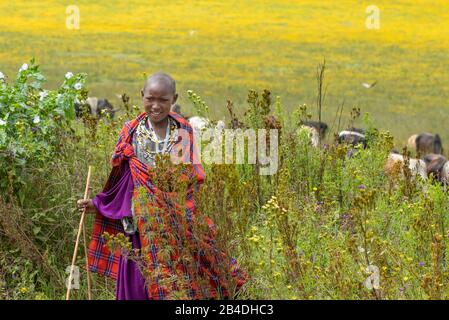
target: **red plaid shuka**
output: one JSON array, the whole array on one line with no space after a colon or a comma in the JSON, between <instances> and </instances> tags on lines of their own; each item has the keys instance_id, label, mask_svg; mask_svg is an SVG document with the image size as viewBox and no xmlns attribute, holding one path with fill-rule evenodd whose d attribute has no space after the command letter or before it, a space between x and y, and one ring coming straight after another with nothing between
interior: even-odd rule
<instances>
[{"instance_id":1,"label":"red plaid shuka","mask_svg":"<svg viewBox=\"0 0 449 320\"><path fill-rule=\"evenodd\" d=\"M228 288L216 267L225 265L229 266L229 273L237 290L246 282L246 275L239 267L235 259L229 259L215 249L213 235L214 226L212 221L206 217L207 223L211 231L206 236L194 237L188 223L182 234L194 247L198 245L198 251L193 255L197 267L193 270L189 270L179 257L179 250L171 250L169 257L163 260L160 247L161 239L146 236L156 229L159 221L148 223L148 219L141 215L142 211L147 211L150 216L157 212L169 218L170 222L164 226L166 232L175 232L179 235L180 226L176 217L185 216L187 221L191 221L197 212L194 196L194 189L191 185L187 191L185 204L184 208L170 200L170 194L159 190L152 184L152 177L155 172L146 164L142 162L135 156L132 144L133 133L139 124L147 115L143 112L135 119L126 123L121 132L111 162L113 167L109 178L103 191L108 191L120 177L122 166L129 165L134 186L133 197L136 201L134 206L135 214L138 219L138 227L142 248L142 253L149 255L149 263L147 267L150 274L157 270L157 279L147 286L148 294L151 299L170 299L170 292L180 289L175 280L168 286L163 283L164 275L183 273L186 281L183 285L184 290L189 298L193 299L230 297ZM113 235L124 231L120 220L112 220L97 213L90 243L88 257L90 270L116 279L117 275L120 252L111 252L105 245L105 241L102 235L106 232ZM204 181L205 175L203 168L197 158L198 154L193 141L193 131L188 121L174 112L170 112L169 116L176 121L181 132L177 144L177 150L182 150L182 163L191 163L192 170L186 174L187 181L196 181L198 185ZM142 205L137 199L142 188L148 193L151 203ZM197 280L198 274L207 281ZM172 239L168 242L176 246L176 241Z\"/></svg>"}]
</instances>

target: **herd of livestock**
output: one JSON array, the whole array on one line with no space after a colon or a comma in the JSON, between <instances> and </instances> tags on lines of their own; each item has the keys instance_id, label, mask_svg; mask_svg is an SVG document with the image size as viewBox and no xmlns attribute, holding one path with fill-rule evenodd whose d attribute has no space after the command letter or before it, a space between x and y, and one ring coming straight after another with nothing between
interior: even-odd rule
<instances>
[{"instance_id":1,"label":"herd of livestock","mask_svg":"<svg viewBox=\"0 0 449 320\"><path fill-rule=\"evenodd\" d=\"M434 181L438 181L444 184L449 184L449 162L443 154L443 149L440 136L424 132L425 133L415 134L410 137L407 142L407 149L414 152L418 158L413 158L405 157L396 150L392 150L387 157L384 168L386 174L390 177L407 166L412 176L418 176L425 180L432 176ZM107 115L112 119L117 111L107 99L100 99L93 97L89 97L84 104L75 104L75 112L77 117L81 117L82 113L86 112L93 116L99 117ZM337 142L355 146L359 145L363 148L367 147L366 131L358 128L349 128L338 133ZM311 143L315 147L319 147L320 141L324 139L328 126L324 122L312 121L306 121L302 123L302 128L308 131ZM221 120L215 123L204 117L198 116L186 117L195 131L210 127L221 129L225 129L225 123ZM268 126L274 128L279 128L279 123L274 116L268 116L266 120ZM177 104L172 107L173 111L181 114L180 106ZM355 149L351 149L349 156L351 156ZM234 128L234 118L231 123Z\"/></svg>"},{"instance_id":2,"label":"herd of livestock","mask_svg":"<svg viewBox=\"0 0 449 320\"><path fill-rule=\"evenodd\" d=\"M417 158L412 158L401 154L395 149L391 150L385 162L384 168L385 174L391 178L395 177L399 173L404 174L404 168L407 167L412 176L418 176L425 180L432 176L433 181L437 181L445 184L449 184L449 162L443 154L443 149L440 135L424 132L419 134L415 134L409 137L407 141L407 150L415 154ZM351 128L338 132L337 143L346 143L354 146L359 145L363 148L367 148L366 130L355 128ZM312 145L318 147L319 138L323 138L325 133L322 129L323 127L327 128L326 124L311 121L303 123L303 127L309 131L311 139ZM349 156L353 155L354 149L350 149Z\"/></svg>"}]
</instances>

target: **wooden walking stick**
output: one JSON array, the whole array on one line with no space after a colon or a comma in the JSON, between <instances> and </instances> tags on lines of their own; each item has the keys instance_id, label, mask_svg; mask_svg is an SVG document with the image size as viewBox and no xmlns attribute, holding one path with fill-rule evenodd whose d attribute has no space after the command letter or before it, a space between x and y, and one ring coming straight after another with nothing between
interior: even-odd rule
<instances>
[{"instance_id":1,"label":"wooden walking stick","mask_svg":"<svg viewBox=\"0 0 449 320\"><path fill-rule=\"evenodd\" d=\"M78 231L76 239L74 251L71 264L66 296L66 300L70 300L71 284L73 276L73 270L75 265L78 248L81 232L83 232L86 260L87 273L88 283L88 294L89 300L91 299L90 284L90 277L87 259L86 241L84 227L83 222L84 224L84 219L86 211L86 208L84 208L81 215ZM90 182L91 174L91 166L89 166L88 171L84 196L84 200L87 200L88 196Z\"/></svg>"},{"instance_id":2,"label":"wooden walking stick","mask_svg":"<svg viewBox=\"0 0 449 320\"><path fill-rule=\"evenodd\" d=\"M91 288L90 277L90 273L88 259L88 253L86 237L85 224L83 224L83 240L85 255L86 273L87 278L88 296L88 300L92 300Z\"/></svg>"}]
</instances>

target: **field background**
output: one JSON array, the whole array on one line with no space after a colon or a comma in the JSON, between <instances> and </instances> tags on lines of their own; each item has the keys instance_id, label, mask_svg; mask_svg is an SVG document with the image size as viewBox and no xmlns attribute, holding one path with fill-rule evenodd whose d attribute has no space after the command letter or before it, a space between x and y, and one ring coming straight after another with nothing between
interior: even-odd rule
<instances>
[{"instance_id":1,"label":"field background","mask_svg":"<svg viewBox=\"0 0 449 320\"><path fill-rule=\"evenodd\" d=\"M0 70L8 76L15 76L20 65L34 56L48 79L48 86L54 89L67 71L88 73L88 87L92 96L106 97L115 105L119 104L116 94L126 92L133 98L132 102L139 105L139 92L144 74L162 70L173 75L177 81L181 105L187 105L186 90L191 89L200 94L209 105L215 118L226 116L225 104L227 97L236 103L238 111L244 109L247 90L268 88L281 97L285 108L291 110L303 102L314 107L316 91L316 65L326 58L328 87L324 120L332 124L338 106L345 100L345 117L353 106L360 106L363 112L369 112L379 128L390 130L400 147L412 133L427 131L440 133L444 142L449 140L444 119L449 109L449 4L446 0L386 1L311 1L307 0L295 1L187 1L77 1L81 17L80 30L68 30L65 25L67 1L4 1L0 1ZM381 10L381 30L368 30L365 25L367 5L376 4ZM379 82L373 89L367 90L362 87L361 82Z\"/></svg>"},{"instance_id":2,"label":"field background","mask_svg":"<svg viewBox=\"0 0 449 320\"><path fill-rule=\"evenodd\" d=\"M447 0L423 1L263 1L77 1L81 16L81 30L67 30L66 9L70 1L0 1L0 70L7 78L0 91L0 110L0 285L0 299L64 299L66 272L80 219L74 203L83 196L87 165L93 165L92 194L101 189L110 170L109 159L121 126L135 111L120 114L114 121L88 119L75 121L65 112L67 123L59 120L60 108L54 91L41 100L37 98L39 89L16 90L14 79L20 67L34 56L47 80L46 89L58 90L67 71L88 73L86 86L90 95L108 99L119 107L118 94L125 92L140 106L139 92L145 75L161 70L172 74L177 81L181 104L185 113L192 115L195 103L188 100L186 90L193 90L209 104L211 117L218 119L227 115L226 100L231 99L239 116L249 110L248 117L238 117L252 128L261 128L269 101L262 98L247 102L248 89L269 89L282 100L276 104L276 113L283 124L279 149L281 161L276 175L262 178L254 165L205 165L207 179L199 194L198 206L203 218L210 216L217 226L220 246L238 260L251 277L242 294L242 298L259 299L449 299L449 197L447 187L413 178L408 170L395 169L395 175L387 176L384 170L385 159L393 146L401 147L410 134L427 131L440 134L449 151L446 115L449 110L449 4ZM297 107L307 104L316 120L317 66L325 57L327 65L326 76L327 92L322 119L332 125L339 105L345 103L343 126L348 124L351 108L357 107L371 115L367 122L357 117L355 126L367 126L368 147L347 158L348 147L331 143L312 149L307 132L290 125L305 119ZM92 275L94 299L113 299L115 281ZM367 5L380 7L380 30L368 30L365 25ZM381 287L368 289L365 279L373 273L366 267L377 266ZM86 299L85 274L81 269L81 289L73 292L73 299ZM66 96L73 95L76 78L72 77L62 92ZM30 67L15 81L19 88L35 68ZM83 247L78 253L77 264L84 265L84 251ZM377 86L367 90L361 84L376 82ZM86 223L89 231L94 217L88 216Z\"/></svg>"}]
</instances>

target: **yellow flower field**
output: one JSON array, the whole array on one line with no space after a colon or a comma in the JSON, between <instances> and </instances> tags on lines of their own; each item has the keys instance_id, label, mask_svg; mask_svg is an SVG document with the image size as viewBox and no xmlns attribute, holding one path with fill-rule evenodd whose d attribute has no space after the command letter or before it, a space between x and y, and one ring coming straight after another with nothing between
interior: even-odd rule
<instances>
[{"instance_id":1,"label":"yellow flower field","mask_svg":"<svg viewBox=\"0 0 449 320\"><path fill-rule=\"evenodd\" d=\"M181 104L187 104L185 91L191 89L199 93L210 105L214 116L218 118L226 115L225 102L228 97L238 105L244 104L247 90L268 88L281 97L284 105L292 109L303 102L314 106L316 91L315 71L317 64L326 58L328 87L324 120L333 123L337 106L345 102L345 115L354 106L360 106L363 112L369 112L379 127L389 129L400 144L412 133L420 131L439 132L444 142L449 140L443 119L449 110L449 77L448 73L449 49L449 3L444 0L391 1L379 0L374 2L350 0L332 1L289 0L273 1L260 0L244 1L102 1L76 1L80 12L80 30L66 29L66 1L4 1L0 2L0 70L8 76L15 76L16 68L34 56L49 78L49 86L54 87L65 72L87 72L91 95L108 98L114 105L120 103L114 94L128 92L137 105L143 74L163 70L174 75L181 93ZM366 27L366 8L373 4L380 8L380 30L371 30ZM374 82L378 84L368 91L360 84Z\"/></svg>"}]
</instances>

